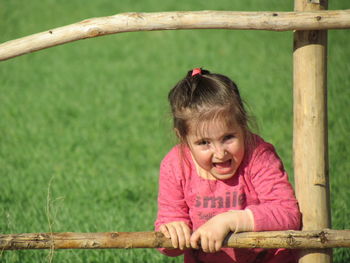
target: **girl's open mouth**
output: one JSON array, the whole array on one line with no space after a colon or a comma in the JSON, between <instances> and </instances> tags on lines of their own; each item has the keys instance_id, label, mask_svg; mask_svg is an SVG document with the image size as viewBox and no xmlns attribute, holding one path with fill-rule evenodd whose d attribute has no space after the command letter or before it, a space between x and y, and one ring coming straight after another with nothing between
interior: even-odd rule
<instances>
[{"instance_id":1,"label":"girl's open mouth","mask_svg":"<svg viewBox=\"0 0 350 263\"><path fill-rule=\"evenodd\" d=\"M230 159L224 162L219 162L213 163L213 166L218 169L224 169L231 168L231 166L232 160Z\"/></svg>"}]
</instances>

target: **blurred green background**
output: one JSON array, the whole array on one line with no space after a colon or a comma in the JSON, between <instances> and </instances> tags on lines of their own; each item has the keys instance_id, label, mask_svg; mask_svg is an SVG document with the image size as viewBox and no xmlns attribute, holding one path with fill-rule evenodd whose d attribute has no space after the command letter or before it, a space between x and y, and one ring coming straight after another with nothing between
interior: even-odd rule
<instances>
[{"instance_id":1,"label":"blurred green background","mask_svg":"<svg viewBox=\"0 0 350 263\"><path fill-rule=\"evenodd\" d=\"M79 41L0 62L0 233L138 231L151 231L156 214L157 182L159 162L176 141L172 133L167 97L168 90L193 67L201 67L229 76L237 82L242 94L258 122L260 135L275 145L293 181L292 152L292 32L208 30L187 30L126 33ZM156 0L133 1L33 0L0 0L0 43L35 33L77 22L87 18L105 16L126 12L149 12L185 10L286 11L293 11L293 1L261 0L234 1L230 0L207 1L191 0L164 1ZM332 222L334 229L350 229L350 148L347 143L350 126L349 101L350 95L350 30L334 30L329 32L328 69L329 144ZM51 255L49 251L0 251L0 262L181 262L182 258L166 258L153 249L135 249L131 250L60 250ZM350 262L349 249L335 249L335 262ZM329 1L329 9L349 9L348 0Z\"/></svg>"}]
</instances>

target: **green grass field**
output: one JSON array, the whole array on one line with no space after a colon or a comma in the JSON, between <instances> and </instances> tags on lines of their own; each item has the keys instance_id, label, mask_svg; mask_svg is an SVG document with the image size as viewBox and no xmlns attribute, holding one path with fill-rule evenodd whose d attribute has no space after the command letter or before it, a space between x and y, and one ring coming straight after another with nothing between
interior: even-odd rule
<instances>
[{"instance_id":1,"label":"green grass field","mask_svg":"<svg viewBox=\"0 0 350 263\"><path fill-rule=\"evenodd\" d=\"M152 231L156 212L158 166L162 158L176 141L172 133L167 97L168 90L191 68L200 66L232 77L239 85L241 92L257 119L261 135L277 147L293 182L292 153L292 47L293 37L291 32L233 31L223 30L194 30L127 33L80 41L40 51L0 63L0 233L139 231ZM293 1L262 0L236 1L226 0L212 1L187 0L169 1L150 0L134 1L31 0L0 0L0 43L17 38L90 18L132 11L154 12L159 11L192 10L289 11L293 9ZM332 217L332 228L337 229L350 229L350 148L347 144L350 125L348 102L350 95L350 30L336 30L329 32L328 95L329 121L329 153ZM135 249L131 250L56 250L53 255L48 251L0 251L0 262L182 262L181 258L166 258L153 249ZM350 262L350 249L334 249L334 262ZM329 2L329 9L349 9L348 0L338 0Z\"/></svg>"}]
</instances>

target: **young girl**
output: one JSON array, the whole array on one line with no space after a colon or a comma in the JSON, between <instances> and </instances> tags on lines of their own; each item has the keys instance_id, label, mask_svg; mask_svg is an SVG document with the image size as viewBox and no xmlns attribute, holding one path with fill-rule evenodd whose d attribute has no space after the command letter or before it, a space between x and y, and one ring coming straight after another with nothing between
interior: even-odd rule
<instances>
[{"instance_id":1,"label":"young girl","mask_svg":"<svg viewBox=\"0 0 350 263\"><path fill-rule=\"evenodd\" d=\"M173 116L174 130L180 141L165 157L161 163L160 172L158 204L158 215L155 223L156 229L162 232L166 237L170 238L175 249L160 249L161 252L169 256L177 256L184 253L185 262L295 262L291 250L281 249L244 249L222 248L223 241L229 232L281 230L300 229L300 214L295 196L282 163L273 146L251 132L248 125L248 116L235 83L225 76L197 68L188 72L186 77L175 85L168 96Z\"/></svg>"}]
</instances>

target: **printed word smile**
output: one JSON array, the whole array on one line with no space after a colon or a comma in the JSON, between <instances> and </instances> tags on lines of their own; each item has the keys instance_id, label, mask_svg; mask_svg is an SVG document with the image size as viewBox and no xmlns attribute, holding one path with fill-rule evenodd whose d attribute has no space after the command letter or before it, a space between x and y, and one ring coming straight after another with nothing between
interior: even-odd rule
<instances>
[{"instance_id":1,"label":"printed word smile","mask_svg":"<svg viewBox=\"0 0 350 263\"><path fill-rule=\"evenodd\" d=\"M209 196L196 196L196 200L195 207L212 208L231 208L239 206L240 208L246 201L246 197L245 193L230 192L226 192L224 196L219 196L215 197Z\"/></svg>"}]
</instances>

